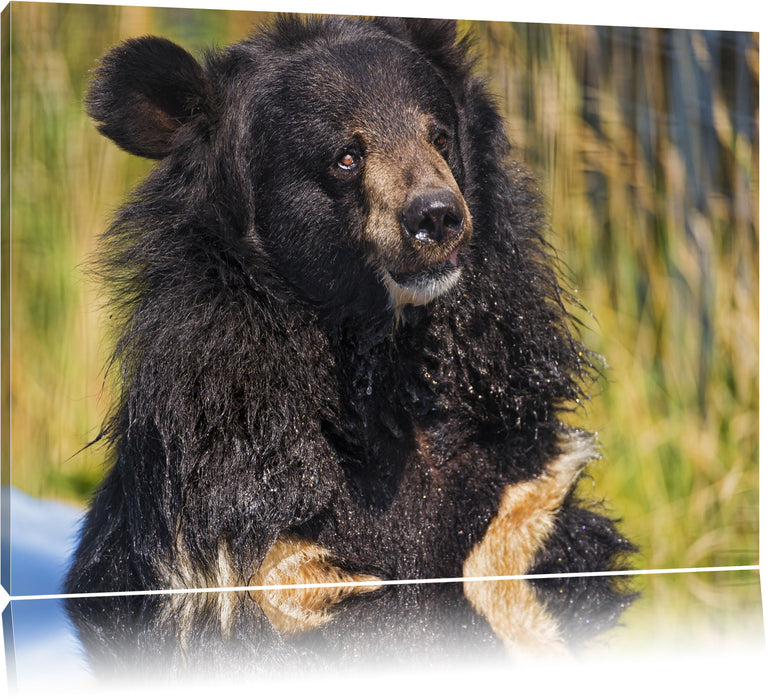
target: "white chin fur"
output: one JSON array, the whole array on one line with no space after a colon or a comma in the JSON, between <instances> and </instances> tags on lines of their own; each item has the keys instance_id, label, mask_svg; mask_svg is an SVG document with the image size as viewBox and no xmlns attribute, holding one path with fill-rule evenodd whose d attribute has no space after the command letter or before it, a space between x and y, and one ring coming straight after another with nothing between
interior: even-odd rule
<instances>
[{"instance_id":1,"label":"white chin fur","mask_svg":"<svg viewBox=\"0 0 776 700\"><path fill-rule=\"evenodd\" d=\"M398 309L407 304L416 305L424 305L452 289L460 278L461 272L460 268L456 268L441 276L428 279L413 280L406 284L399 285L387 271L382 270L383 281L390 295L393 308Z\"/></svg>"}]
</instances>

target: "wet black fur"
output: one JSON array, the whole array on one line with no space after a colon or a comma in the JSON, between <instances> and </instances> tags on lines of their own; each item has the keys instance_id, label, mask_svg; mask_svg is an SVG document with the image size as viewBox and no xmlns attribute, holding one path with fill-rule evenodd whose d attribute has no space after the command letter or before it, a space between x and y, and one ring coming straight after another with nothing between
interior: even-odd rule
<instances>
[{"instance_id":1,"label":"wet black fur","mask_svg":"<svg viewBox=\"0 0 776 700\"><path fill-rule=\"evenodd\" d=\"M329 548L349 567L392 580L460 576L464 560L495 514L504 486L536 476L554 455L564 410L585 398L581 388L592 369L588 353L575 338L568 299L557 283L553 258L542 238L541 199L529 175L508 163L508 146L500 118L482 79L473 74L468 43L456 43L454 22L281 18L276 27L207 57L203 68L169 41L129 41L104 58L87 97L87 108L104 133L132 152L162 160L122 208L102 240L100 265L119 330L112 367L118 382L118 400L104 430L112 446L113 465L94 498L67 584L69 593L166 588L156 569L180 545L202 571L215 568L218 540L225 540L244 584L281 531L293 530ZM453 95L456 133L450 163L475 222L471 245L459 255L464 274L453 291L423 307L408 308L397 325L384 288L354 240L366 207L357 189L327 177L323 159L338 143L330 120L287 86L304 79L331 101L330 86L315 74L329 44L389 36L442 81L420 87ZM362 651L387 636L414 650L464 633L495 647L489 628L468 606L459 583L433 586L393 586L348 605L333 625L296 644L281 640L249 599L236 614L244 616L231 645L284 665L307 646ZM70 601L69 610L95 660L116 660L130 647L147 660L176 645L175 601L159 596ZM611 521L570 499L559 514L559 527L535 565L538 572L611 569L630 548ZM579 640L610 626L629 597L607 578L537 586L569 636ZM378 62L358 68L365 89L335 99L367 102L375 84L393 94L417 94L420 76L387 73ZM211 635L218 636L215 596L201 594L191 659L215 653Z\"/></svg>"}]
</instances>

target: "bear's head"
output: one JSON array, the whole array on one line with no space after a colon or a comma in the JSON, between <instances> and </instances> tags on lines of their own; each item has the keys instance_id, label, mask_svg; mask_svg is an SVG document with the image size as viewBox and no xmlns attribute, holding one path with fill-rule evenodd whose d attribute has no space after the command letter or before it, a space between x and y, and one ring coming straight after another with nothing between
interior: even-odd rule
<instances>
[{"instance_id":1,"label":"bear's head","mask_svg":"<svg viewBox=\"0 0 776 700\"><path fill-rule=\"evenodd\" d=\"M108 53L96 71L85 103L102 132L129 152L162 161L165 173L156 186L181 202L174 219L177 231L186 217L219 221L224 239L230 237L262 251L273 269L303 301L322 309L400 309L405 305L423 305L453 289L462 272L460 254L473 236L473 216L467 203L466 127L461 102L470 67L464 44L457 43L454 21L382 19L367 23L338 18L303 20L284 16L273 27L223 51L209 54L203 66L176 44L153 36L127 41Z\"/></svg>"}]
</instances>

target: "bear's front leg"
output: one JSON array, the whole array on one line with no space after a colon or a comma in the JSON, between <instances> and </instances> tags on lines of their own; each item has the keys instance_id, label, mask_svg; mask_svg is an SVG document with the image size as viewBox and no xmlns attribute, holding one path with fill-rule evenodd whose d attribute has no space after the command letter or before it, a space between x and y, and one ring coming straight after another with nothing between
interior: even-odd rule
<instances>
[{"instance_id":1,"label":"bear's front leg","mask_svg":"<svg viewBox=\"0 0 776 700\"><path fill-rule=\"evenodd\" d=\"M611 625L619 612L632 600L632 594L621 590L607 573L618 568L618 556L633 551L632 545L619 535L613 522L604 516L574 504L574 488L587 464L598 456L592 436L580 431L568 433L561 441L559 454L537 478L508 486L504 491L498 512L481 541L473 548L464 565L464 592L475 609L485 617L512 655L537 654L563 655L578 642ZM571 579L562 577L535 582L525 579L476 580L482 577L507 577L531 574L597 573L603 575Z\"/></svg>"}]
</instances>

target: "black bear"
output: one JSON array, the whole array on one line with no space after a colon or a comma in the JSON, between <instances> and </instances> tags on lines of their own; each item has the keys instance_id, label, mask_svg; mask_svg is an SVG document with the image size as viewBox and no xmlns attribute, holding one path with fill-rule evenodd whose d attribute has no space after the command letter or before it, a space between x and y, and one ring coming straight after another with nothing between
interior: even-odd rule
<instances>
[{"instance_id":1,"label":"black bear","mask_svg":"<svg viewBox=\"0 0 776 700\"><path fill-rule=\"evenodd\" d=\"M111 444L112 466L91 504L66 586L69 593L154 591L154 596L72 597L67 606L96 665L126 660L184 670L206 661L261 669L302 659L464 649L475 643L489 652L566 648L612 625L632 595L612 577L479 581L477 577L618 570L632 548L607 517L583 506L574 495L577 479L596 452L592 436L564 425L563 415L579 403L596 366L575 335L571 300L558 284L553 255L543 240L540 197L529 175L508 161L509 145L485 81L474 73L472 51L453 21L284 16L243 42L207 55L203 65L167 39L148 37L127 41L109 52L96 70L85 104L102 133L132 153L160 161L121 210L103 238L100 263L119 329L111 364L118 382L117 402L101 433Z\"/></svg>"}]
</instances>

